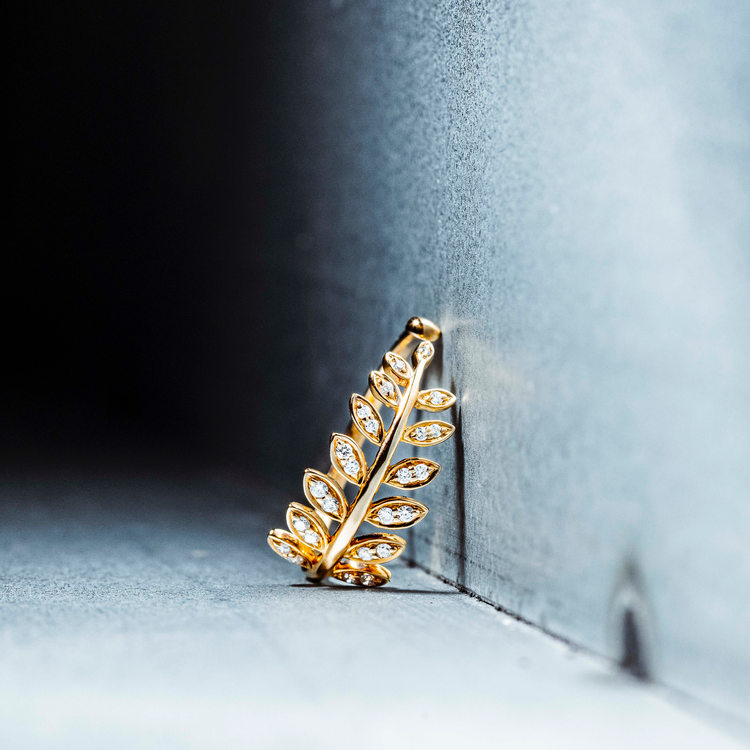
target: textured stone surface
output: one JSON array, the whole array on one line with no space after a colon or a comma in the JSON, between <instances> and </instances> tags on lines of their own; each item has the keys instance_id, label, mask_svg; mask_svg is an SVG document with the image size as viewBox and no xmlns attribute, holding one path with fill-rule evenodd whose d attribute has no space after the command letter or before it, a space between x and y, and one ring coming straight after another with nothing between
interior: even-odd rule
<instances>
[{"instance_id":1,"label":"textured stone surface","mask_svg":"<svg viewBox=\"0 0 750 750\"><path fill-rule=\"evenodd\" d=\"M643 659L656 678L731 712L750 716L750 502L750 176L749 5L741 2L399 2L310 2L285 4L280 31L277 153L284 155L276 176L285 202L277 207L271 235L278 251L268 273L297 300L280 308L276 322L288 334L275 354L287 377L269 391L270 426L263 443L296 481L305 465L324 466L328 431L344 426L348 395L365 387L366 376L410 315L425 315L442 325L446 336L431 380L459 393L456 439L424 453L445 465L438 482L415 495L432 509L413 537L410 550L422 564L576 643L616 657L621 647L623 611L635 612ZM290 455L287 442L300 413L320 430L305 429ZM276 405L293 391L296 412L280 413Z\"/></svg>"},{"instance_id":2,"label":"textured stone surface","mask_svg":"<svg viewBox=\"0 0 750 750\"><path fill-rule=\"evenodd\" d=\"M299 570L270 553L265 541L268 519L241 508L249 493L261 504L280 510L290 498L266 491L204 484L189 486L120 484L5 490L0 515L0 745L9 750L100 750L294 747L312 737L331 750L351 748L354 739L391 748L489 746L583 750L679 747L688 750L730 750L740 745L676 709L657 692L615 674L604 662L579 652L472 599L416 569L394 564L394 586L379 590L307 586Z\"/></svg>"}]
</instances>

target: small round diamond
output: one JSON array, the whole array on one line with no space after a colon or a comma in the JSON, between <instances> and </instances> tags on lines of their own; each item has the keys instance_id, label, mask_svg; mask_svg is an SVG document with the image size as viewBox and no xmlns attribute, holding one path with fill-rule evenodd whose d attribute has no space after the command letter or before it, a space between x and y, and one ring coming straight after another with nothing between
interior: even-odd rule
<instances>
[{"instance_id":1,"label":"small round diamond","mask_svg":"<svg viewBox=\"0 0 750 750\"><path fill-rule=\"evenodd\" d=\"M431 404L436 405L441 405L445 399L445 396L439 391L433 391L430 395L430 400Z\"/></svg>"},{"instance_id":2,"label":"small round diamond","mask_svg":"<svg viewBox=\"0 0 750 750\"><path fill-rule=\"evenodd\" d=\"M391 357L391 365L396 371L400 372L404 372L406 369L406 365L404 361L395 357Z\"/></svg>"},{"instance_id":3,"label":"small round diamond","mask_svg":"<svg viewBox=\"0 0 750 750\"><path fill-rule=\"evenodd\" d=\"M374 577L370 574L366 573L362 575L362 583L367 586L373 585L374 581Z\"/></svg>"},{"instance_id":4,"label":"small round diamond","mask_svg":"<svg viewBox=\"0 0 750 750\"><path fill-rule=\"evenodd\" d=\"M397 480L402 484L406 484L412 481L412 474L411 469L407 467L399 469L396 474Z\"/></svg>"},{"instance_id":5,"label":"small round diamond","mask_svg":"<svg viewBox=\"0 0 750 750\"><path fill-rule=\"evenodd\" d=\"M408 523L413 519L415 514L413 510L410 506L404 505L399 508L397 512L400 522L404 523Z\"/></svg>"},{"instance_id":6,"label":"small round diamond","mask_svg":"<svg viewBox=\"0 0 750 750\"><path fill-rule=\"evenodd\" d=\"M434 350L432 345L428 342L423 342L418 348L418 352L419 356L423 358L427 358L432 355Z\"/></svg>"},{"instance_id":7,"label":"small round diamond","mask_svg":"<svg viewBox=\"0 0 750 750\"><path fill-rule=\"evenodd\" d=\"M345 472L350 476L354 477L358 474L360 467L359 463L356 459L352 458L344 463L343 467Z\"/></svg>"},{"instance_id":8,"label":"small round diamond","mask_svg":"<svg viewBox=\"0 0 750 750\"><path fill-rule=\"evenodd\" d=\"M379 558L383 559L391 556L393 550L390 545L385 543L377 544L376 551Z\"/></svg>"},{"instance_id":9,"label":"small round diamond","mask_svg":"<svg viewBox=\"0 0 750 750\"><path fill-rule=\"evenodd\" d=\"M311 529L307 529L303 535L304 541L309 544L313 546L317 546L320 541L320 535Z\"/></svg>"},{"instance_id":10,"label":"small round diamond","mask_svg":"<svg viewBox=\"0 0 750 750\"><path fill-rule=\"evenodd\" d=\"M369 561L373 559L373 553L369 548L365 547L361 547L357 552L357 556L364 561Z\"/></svg>"},{"instance_id":11,"label":"small round diamond","mask_svg":"<svg viewBox=\"0 0 750 750\"><path fill-rule=\"evenodd\" d=\"M302 517L298 517L293 520L293 525L296 530L300 532L303 532L310 528L310 522L306 518Z\"/></svg>"},{"instance_id":12,"label":"small round diamond","mask_svg":"<svg viewBox=\"0 0 750 750\"><path fill-rule=\"evenodd\" d=\"M369 433L374 435L377 434L379 426L377 421L374 419L369 419L364 423L365 430Z\"/></svg>"},{"instance_id":13,"label":"small round diamond","mask_svg":"<svg viewBox=\"0 0 750 750\"><path fill-rule=\"evenodd\" d=\"M424 480L428 478L429 474L429 467L425 464L419 464L414 467L414 473L417 480Z\"/></svg>"},{"instance_id":14,"label":"small round diamond","mask_svg":"<svg viewBox=\"0 0 750 750\"><path fill-rule=\"evenodd\" d=\"M434 438L437 438L441 436L441 427L437 424L432 424L430 427L431 436Z\"/></svg>"},{"instance_id":15,"label":"small round diamond","mask_svg":"<svg viewBox=\"0 0 750 750\"><path fill-rule=\"evenodd\" d=\"M312 480L309 484L310 493L316 498L320 499L324 497L328 494L328 487L324 482L316 480Z\"/></svg>"},{"instance_id":16,"label":"small round diamond","mask_svg":"<svg viewBox=\"0 0 750 750\"><path fill-rule=\"evenodd\" d=\"M303 563L303 559L300 555L296 555L295 557L290 559L290 562L294 563L299 565Z\"/></svg>"},{"instance_id":17,"label":"small round diamond","mask_svg":"<svg viewBox=\"0 0 750 750\"><path fill-rule=\"evenodd\" d=\"M371 416L372 412L370 407L366 404L360 403L356 411L357 415L360 419L365 419Z\"/></svg>"},{"instance_id":18,"label":"small round diamond","mask_svg":"<svg viewBox=\"0 0 750 750\"><path fill-rule=\"evenodd\" d=\"M379 389L382 394L387 397L391 396L394 392L394 388L391 382L387 381L388 380L384 380L380 382Z\"/></svg>"},{"instance_id":19,"label":"small round diamond","mask_svg":"<svg viewBox=\"0 0 750 750\"><path fill-rule=\"evenodd\" d=\"M351 445L342 441L337 443L335 452L339 459L344 460L350 458L353 454L353 450Z\"/></svg>"},{"instance_id":20,"label":"small round diamond","mask_svg":"<svg viewBox=\"0 0 750 750\"><path fill-rule=\"evenodd\" d=\"M394 520L394 515L392 509L388 507L383 507L378 511L377 516L379 521L384 524L392 524Z\"/></svg>"},{"instance_id":21,"label":"small round diamond","mask_svg":"<svg viewBox=\"0 0 750 750\"><path fill-rule=\"evenodd\" d=\"M344 580L349 583L352 584L356 582L356 580L355 576L350 573L346 573L344 577Z\"/></svg>"},{"instance_id":22,"label":"small round diamond","mask_svg":"<svg viewBox=\"0 0 750 750\"><path fill-rule=\"evenodd\" d=\"M427 438L427 429L422 426L416 428L415 434L418 441L425 441Z\"/></svg>"},{"instance_id":23,"label":"small round diamond","mask_svg":"<svg viewBox=\"0 0 750 750\"><path fill-rule=\"evenodd\" d=\"M330 495L328 495L322 502L321 506L324 511L328 513L337 513L339 509L339 504L337 499Z\"/></svg>"},{"instance_id":24,"label":"small round diamond","mask_svg":"<svg viewBox=\"0 0 750 750\"><path fill-rule=\"evenodd\" d=\"M290 553L291 549L288 544L283 543L281 543L277 545L277 551L281 554L286 556Z\"/></svg>"}]
</instances>

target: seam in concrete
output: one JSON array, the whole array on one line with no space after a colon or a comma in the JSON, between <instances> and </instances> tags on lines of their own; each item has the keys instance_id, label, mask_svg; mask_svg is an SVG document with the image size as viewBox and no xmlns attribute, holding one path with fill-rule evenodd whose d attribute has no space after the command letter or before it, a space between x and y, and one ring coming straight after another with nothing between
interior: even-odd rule
<instances>
[{"instance_id":1,"label":"seam in concrete","mask_svg":"<svg viewBox=\"0 0 750 750\"><path fill-rule=\"evenodd\" d=\"M478 594L469 588L433 571L409 557L405 562L410 567L419 569L434 578L454 588L461 593L491 607L495 610L555 640L564 644L574 652L586 655L603 660L616 669L623 677L645 685L661 694L664 699L672 703L680 710L693 715L700 721L712 726L739 741L750 742L750 724L742 717L699 699L679 689L657 680L650 676L646 679L637 678L618 665L614 659L572 641L533 622Z\"/></svg>"},{"instance_id":2,"label":"seam in concrete","mask_svg":"<svg viewBox=\"0 0 750 750\"><path fill-rule=\"evenodd\" d=\"M489 606L507 616L565 644L573 650L577 652L589 654L613 663L611 659L588 648L580 645L529 620L480 595L472 590L461 584L433 571L412 559L408 558L405 562L411 567L417 568L440 581L456 589L460 592Z\"/></svg>"}]
</instances>

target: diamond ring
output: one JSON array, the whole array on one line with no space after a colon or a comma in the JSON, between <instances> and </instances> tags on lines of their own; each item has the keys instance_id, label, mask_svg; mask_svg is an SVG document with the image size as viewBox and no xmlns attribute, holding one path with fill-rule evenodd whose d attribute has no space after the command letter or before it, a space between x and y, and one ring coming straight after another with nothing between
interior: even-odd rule
<instances>
[{"instance_id":1,"label":"diamond ring","mask_svg":"<svg viewBox=\"0 0 750 750\"><path fill-rule=\"evenodd\" d=\"M380 586L390 581L390 571L383 565L399 556L406 548L406 540L392 533L377 533L354 537L364 521L380 529L398 530L410 527L422 520L428 511L426 506L408 497L397 496L374 500L382 484L402 490L414 490L431 482L439 472L440 464L425 458L411 457L392 463L397 447L403 442L416 446L432 446L451 437L455 427L435 419L407 425L412 409L434 412L446 410L455 404L455 395L440 388L419 391L420 382L434 355L433 342L439 338L441 329L429 320L415 317L409 320L403 333L383 359L381 367L370 373L368 389L364 396L353 394L350 400L351 419L346 433L333 433L330 442L331 467L326 473L307 468L303 478L303 490L309 505L294 502L289 505L286 516L288 530L276 529L269 532L268 541L272 549L287 560L300 566L311 580L321 580L329 576L355 585ZM378 446L376 456L368 467L362 448L366 440ZM387 429L380 414L383 405L395 412ZM348 482L357 488L355 499L350 502L343 491ZM406 353L413 349L409 362Z\"/></svg>"}]
</instances>

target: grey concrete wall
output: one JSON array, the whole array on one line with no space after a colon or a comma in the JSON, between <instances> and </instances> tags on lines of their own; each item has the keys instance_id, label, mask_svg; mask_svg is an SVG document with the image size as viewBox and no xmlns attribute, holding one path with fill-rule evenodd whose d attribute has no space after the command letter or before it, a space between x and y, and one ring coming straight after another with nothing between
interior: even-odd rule
<instances>
[{"instance_id":1,"label":"grey concrete wall","mask_svg":"<svg viewBox=\"0 0 750 750\"><path fill-rule=\"evenodd\" d=\"M656 679L731 712L750 717L750 51L750 5L742 2L397 2L312 0L287 4L280 18L277 191L270 276L297 300L276 310L279 329L287 332L274 356L288 377L271 391L266 451L279 456L296 483L305 465L323 464L329 431L345 425L348 395L365 387L366 377L407 318L416 314L436 320L446 333L432 381L457 391L457 439L429 452L445 468L438 481L417 495L432 511L412 536L411 553L419 563L569 640L617 658L621 645L622 611L633 609L640 631L642 658Z\"/></svg>"}]
</instances>

